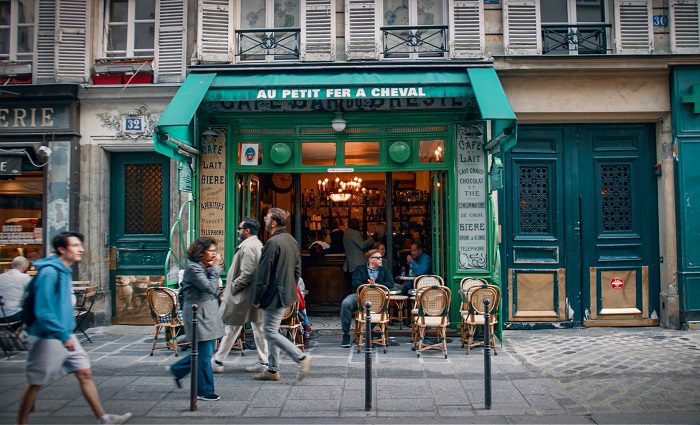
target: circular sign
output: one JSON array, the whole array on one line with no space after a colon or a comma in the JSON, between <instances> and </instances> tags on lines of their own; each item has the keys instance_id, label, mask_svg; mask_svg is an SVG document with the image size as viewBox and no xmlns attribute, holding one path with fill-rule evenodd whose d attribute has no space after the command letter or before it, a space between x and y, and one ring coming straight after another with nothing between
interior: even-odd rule
<instances>
[{"instance_id":1,"label":"circular sign","mask_svg":"<svg viewBox=\"0 0 700 425\"><path fill-rule=\"evenodd\" d=\"M400 141L398 142L394 142L389 148L389 156L391 160L397 163L403 163L407 161L410 157L411 153L411 149L409 145L405 142Z\"/></svg>"},{"instance_id":2,"label":"circular sign","mask_svg":"<svg viewBox=\"0 0 700 425\"><path fill-rule=\"evenodd\" d=\"M288 144L282 143L275 143L270 150L270 157L273 162L278 165L282 165L288 162L291 157L292 152Z\"/></svg>"},{"instance_id":3,"label":"circular sign","mask_svg":"<svg viewBox=\"0 0 700 425\"><path fill-rule=\"evenodd\" d=\"M613 277L611 280L611 287L614 289L622 289L624 285L624 282L622 278L620 277Z\"/></svg>"}]
</instances>

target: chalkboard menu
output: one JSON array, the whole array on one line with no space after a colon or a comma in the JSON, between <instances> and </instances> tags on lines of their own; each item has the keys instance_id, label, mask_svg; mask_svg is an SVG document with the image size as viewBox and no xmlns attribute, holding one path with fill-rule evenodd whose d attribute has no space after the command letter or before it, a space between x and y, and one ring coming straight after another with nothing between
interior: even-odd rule
<instances>
[{"instance_id":1,"label":"chalkboard menu","mask_svg":"<svg viewBox=\"0 0 700 425\"><path fill-rule=\"evenodd\" d=\"M199 190L200 236L213 238L216 242L220 254L225 258L225 183L226 159L226 134L225 129L214 129L216 136L202 137L200 146L199 179L200 186Z\"/></svg>"},{"instance_id":2,"label":"chalkboard menu","mask_svg":"<svg viewBox=\"0 0 700 425\"><path fill-rule=\"evenodd\" d=\"M484 139L484 123L457 125L456 130L456 168L457 172L458 252L458 270L485 270L487 266L487 234L486 159L486 154L483 149Z\"/></svg>"}]
</instances>

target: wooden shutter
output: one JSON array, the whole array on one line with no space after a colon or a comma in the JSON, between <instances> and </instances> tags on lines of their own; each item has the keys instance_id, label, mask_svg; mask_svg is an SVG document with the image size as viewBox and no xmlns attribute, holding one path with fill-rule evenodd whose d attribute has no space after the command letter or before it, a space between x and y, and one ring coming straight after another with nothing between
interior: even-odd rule
<instances>
[{"instance_id":1,"label":"wooden shutter","mask_svg":"<svg viewBox=\"0 0 700 425\"><path fill-rule=\"evenodd\" d=\"M700 0L670 0L670 17L671 39L671 48L673 53L691 53L696 54L700 53Z\"/></svg>"},{"instance_id":2,"label":"wooden shutter","mask_svg":"<svg viewBox=\"0 0 700 425\"><path fill-rule=\"evenodd\" d=\"M198 15L198 50L197 55L199 61L208 62L232 62L232 42L233 38L231 10L232 10L228 0L199 0Z\"/></svg>"},{"instance_id":3,"label":"wooden shutter","mask_svg":"<svg viewBox=\"0 0 700 425\"><path fill-rule=\"evenodd\" d=\"M302 37L302 44L301 48L303 61L331 61L335 60L335 0L306 0L304 9L305 13Z\"/></svg>"},{"instance_id":4,"label":"wooden shutter","mask_svg":"<svg viewBox=\"0 0 700 425\"><path fill-rule=\"evenodd\" d=\"M179 82L183 80L186 66L186 29L187 25L186 12L186 2L179 0L159 0L157 16L157 33L155 51L155 82Z\"/></svg>"},{"instance_id":5,"label":"wooden shutter","mask_svg":"<svg viewBox=\"0 0 700 425\"><path fill-rule=\"evenodd\" d=\"M33 81L37 83L50 82L54 82L56 77L55 75L56 25L56 0L40 0L38 5L37 26L37 45L36 49L33 69L34 73Z\"/></svg>"},{"instance_id":6,"label":"wooden shutter","mask_svg":"<svg viewBox=\"0 0 700 425\"><path fill-rule=\"evenodd\" d=\"M346 7L345 32L346 60L359 59L379 59L378 40L378 30L375 0L346 0Z\"/></svg>"},{"instance_id":7,"label":"wooden shutter","mask_svg":"<svg viewBox=\"0 0 700 425\"><path fill-rule=\"evenodd\" d=\"M616 0L615 3L615 39L616 52L620 54L644 54L653 52L652 2L651 0Z\"/></svg>"},{"instance_id":8,"label":"wooden shutter","mask_svg":"<svg viewBox=\"0 0 700 425\"><path fill-rule=\"evenodd\" d=\"M540 6L538 0L504 0L503 5L503 20L505 53L508 55L532 55L541 54L542 50L541 25L540 16Z\"/></svg>"},{"instance_id":9,"label":"wooden shutter","mask_svg":"<svg viewBox=\"0 0 700 425\"><path fill-rule=\"evenodd\" d=\"M484 53L484 14L482 1L450 0L449 27L449 34L450 58L456 58L483 57Z\"/></svg>"},{"instance_id":10,"label":"wooden shutter","mask_svg":"<svg viewBox=\"0 0 700 425\"><path fill-rule=\"evenodd\" d=\"M87 17L89 16L87 0L57 0L57 33L55 62L56 76L57 81L66 82L85 82L87 74L87 51L88 47L87 38Z\"/></svg>"}]
</instances>

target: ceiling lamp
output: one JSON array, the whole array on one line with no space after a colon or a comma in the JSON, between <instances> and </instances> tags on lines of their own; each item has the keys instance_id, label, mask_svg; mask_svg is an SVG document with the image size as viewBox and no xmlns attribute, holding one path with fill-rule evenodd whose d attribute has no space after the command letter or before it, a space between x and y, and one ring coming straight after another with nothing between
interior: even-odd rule
<instances>
[{"instance_id":1,"label":"ceiling lamp","mask_svg":"<svg viewBox=\"0 0 700 425\"><path fill-rule=\"evenodd\" d=\"M341 192L339 193L332 193L329 195L329 199L334 202L345 202L349 200L352 196L352 194L350 193L345 192Z\"/></svg>"},{"instance_id":2,"label":"ceiling lamp","mask_svg":"<svg viewBox=\"0 0 700 425\"><path fill-rule=\"evenodd\" d=\"M347 122L346 120L342 118L342 113L338 112L335 118L331 120L331 125L334 131L338 132L342 132L346 129Z\"/></svg>"}]
</instances>

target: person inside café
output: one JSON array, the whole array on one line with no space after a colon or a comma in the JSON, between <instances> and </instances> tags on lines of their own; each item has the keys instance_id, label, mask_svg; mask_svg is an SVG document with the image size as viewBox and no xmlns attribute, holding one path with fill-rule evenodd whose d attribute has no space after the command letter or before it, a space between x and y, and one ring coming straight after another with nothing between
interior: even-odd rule
<instances>
[{"instance_id":1,"label":"person inside caf\u00e9","mask_svg":"<svg viewBox=\"0 0 700 425\"><path fill-rule=\"evenodd\" d=\"M360 229L360 221L356 218L350 218L348 221L348 228L343 237L343 242L345 253L345 261L343 270L348 273L353 273L356 268L365 263L365 258L364 254L366 250L370 248L374 242L374 238L363 239Z\"/></svg>"},{"instance_id":2,"label":"person inside caf\u00e9","mask_svg":"<svg viewBox=\"0 0 700 425\"><path fill-rule=\"evenodd\" d=\"M431 257L423 249L423 245L419 242L414 242L410 248L410 254L406 258L407 263L409 266L409 274L412 276L418 276L432 273L431 272Z\"/></svg>"},{"instance_id":3,"label":"person inside caf\u00e9","mask_svg":"<svg viewBox=\"0 0 700 425\"><path fill-rule=\"evenodd\" d=\"M390 271L383 266L383 259L378 249L372 249L366 252L366 263L356 267L352 275L352 286L353 292L344 298L341 305L341 325L343 334L342 338L341 347L351 347L350 328L354 313L357 308L357 301L356 292L357 288L364 284L377 284L386 286L388 288L393 288L394 281Z\"/></svg>"},{"instance_id":4,"label":"person inside caf\u00e9","mask_svg":"<svg viewBox=\"0 0 700 425\"><path fill-rule=\"evenodd\" d=\"M337 218L333 218L331 222L330 244L329 253L344 253L344 245L343 241L344 237L344 232L340 226L340 222Z\"/></svg>"}]
</instances>

